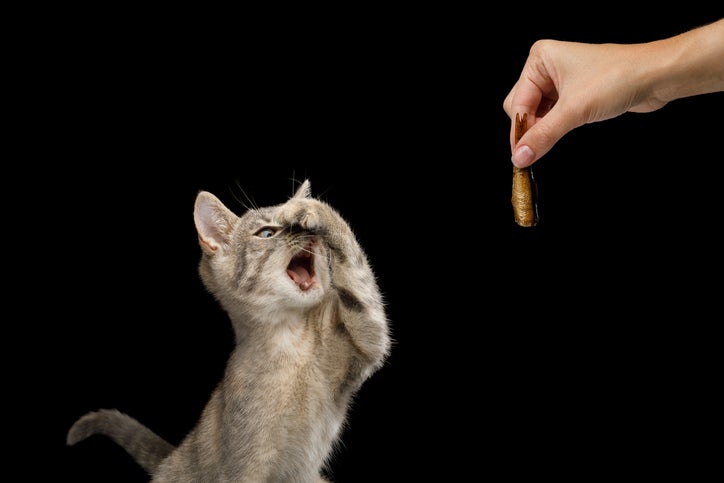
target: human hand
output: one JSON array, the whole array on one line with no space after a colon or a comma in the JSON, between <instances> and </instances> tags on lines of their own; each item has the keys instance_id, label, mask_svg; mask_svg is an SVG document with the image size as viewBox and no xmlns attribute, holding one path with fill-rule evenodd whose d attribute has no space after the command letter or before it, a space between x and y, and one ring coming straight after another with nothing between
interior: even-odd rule
<instances>
[{"instance_id":1,"label":"human hand","mask_svg":"<svg viewBox=\"0 0 724 483\"><path fill-rule=\"evenodd\" d=\"M582 125L612 118L627 112L651 112L664 106L668 101L657 97L654 88L654 77L649 74L657 52L655 43L645 44L591 44L550 40L539 40L533 44L519 79L504 100L503 108L511 119L510 143L513 154L512 161L518 167L528 167L546 154L565 134ZM528 129L516 145L513 121L517 112L521 115L528 114Z\"/></svg>"}]
</instances>

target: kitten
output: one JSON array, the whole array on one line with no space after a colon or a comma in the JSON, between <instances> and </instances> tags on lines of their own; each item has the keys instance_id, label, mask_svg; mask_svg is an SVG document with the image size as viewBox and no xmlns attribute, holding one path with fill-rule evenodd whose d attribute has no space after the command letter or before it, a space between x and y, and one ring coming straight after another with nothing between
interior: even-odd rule
<instances>
[{"instance_id":1,"label":"kitten","mask_svg":"<svg viewBox=\"0 0 724 483\"><path fill-rule=\"evenodd\" d=\"M232 482L324 482L323 471L341 431L351 399L362 383L384 364L391 344L382 297L369 262L348 224L330 205L311 196L310 182L306 179L286 203L249 210L242 216L235 215L215 195L201 190L195 201L194 218L202 254L198 270L204 285L229 315L237 339L222 380L213 393L198 422L177 448L171 445L136 420L115 410L100 410L81 417L68 431L67 442L70 446L95 434L104 434L123 447L151 475L153 483Z\"/></svg>"}]
</instances>

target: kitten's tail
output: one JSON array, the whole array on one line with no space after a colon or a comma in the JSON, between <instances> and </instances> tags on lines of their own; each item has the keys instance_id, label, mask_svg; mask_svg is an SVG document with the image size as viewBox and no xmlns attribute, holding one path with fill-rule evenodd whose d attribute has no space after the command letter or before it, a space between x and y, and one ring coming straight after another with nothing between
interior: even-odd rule
<instances>
[{"instance_id":1,"label":"kitten's tail","mask_svg":"<svg viewBox=\"0 0 724 483\"><path fill-rule=\"evenodd\" d=\"M162 460L168 456L174 449L172 445L154 433L135 419L114 409L103 409L98 411L87 413L75 422L68 432L66 441L68 445L73 445L95 434L102 434L110 438L126 450L144 470L151 474Z\"/></svg>"}]
</instances>

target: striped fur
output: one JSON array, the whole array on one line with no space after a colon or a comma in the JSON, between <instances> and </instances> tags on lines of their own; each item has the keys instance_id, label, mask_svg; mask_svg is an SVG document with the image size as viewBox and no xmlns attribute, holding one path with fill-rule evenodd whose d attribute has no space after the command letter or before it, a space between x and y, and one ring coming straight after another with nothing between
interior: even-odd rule
<instances>
[{"instance_id":1,"label":"striped fur","mask_svg":"<svg viewBox=\"0 0 724 483\"><path fill-rule=\"evenodd\" d=\"M127 450L150 474L154 483L247 482L320 482L339 437L351 399L362 383L383 365L390 348L390 337L382 297L370 265L350 227L330 205L312 197L308 179L287 202L275 206L251 209L239 217L208 191L197 194L194 216L202 254L198 271L206 288L229 315L237 339L223 379L215 389L197 424L176 449L133 419L110 409L84 415L69 431L68 444L74 444L95 433L107 435Z\"/></svg>"}]
</instances>

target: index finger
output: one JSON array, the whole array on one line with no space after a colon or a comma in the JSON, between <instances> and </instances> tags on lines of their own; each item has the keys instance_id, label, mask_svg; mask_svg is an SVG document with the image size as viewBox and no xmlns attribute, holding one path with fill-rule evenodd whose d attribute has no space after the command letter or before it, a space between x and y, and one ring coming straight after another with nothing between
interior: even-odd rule
<instances>
[{"instance_id":1,"label":"index finger","mask_svg":"<svg viewBox=\"0 0 724 483\"><path fill-rule=\"evenodd\" d=\"M505 111L511 119L510 138L511 151L516 144L515 135L515 118L516 114L522 116L527 114L528 118L528 126L532 126L535 122L535 117L544 95L543 90L526 76L521 74L521 77L508 94L504 100L503 107Z\"/></svg>"}]
</instances>

